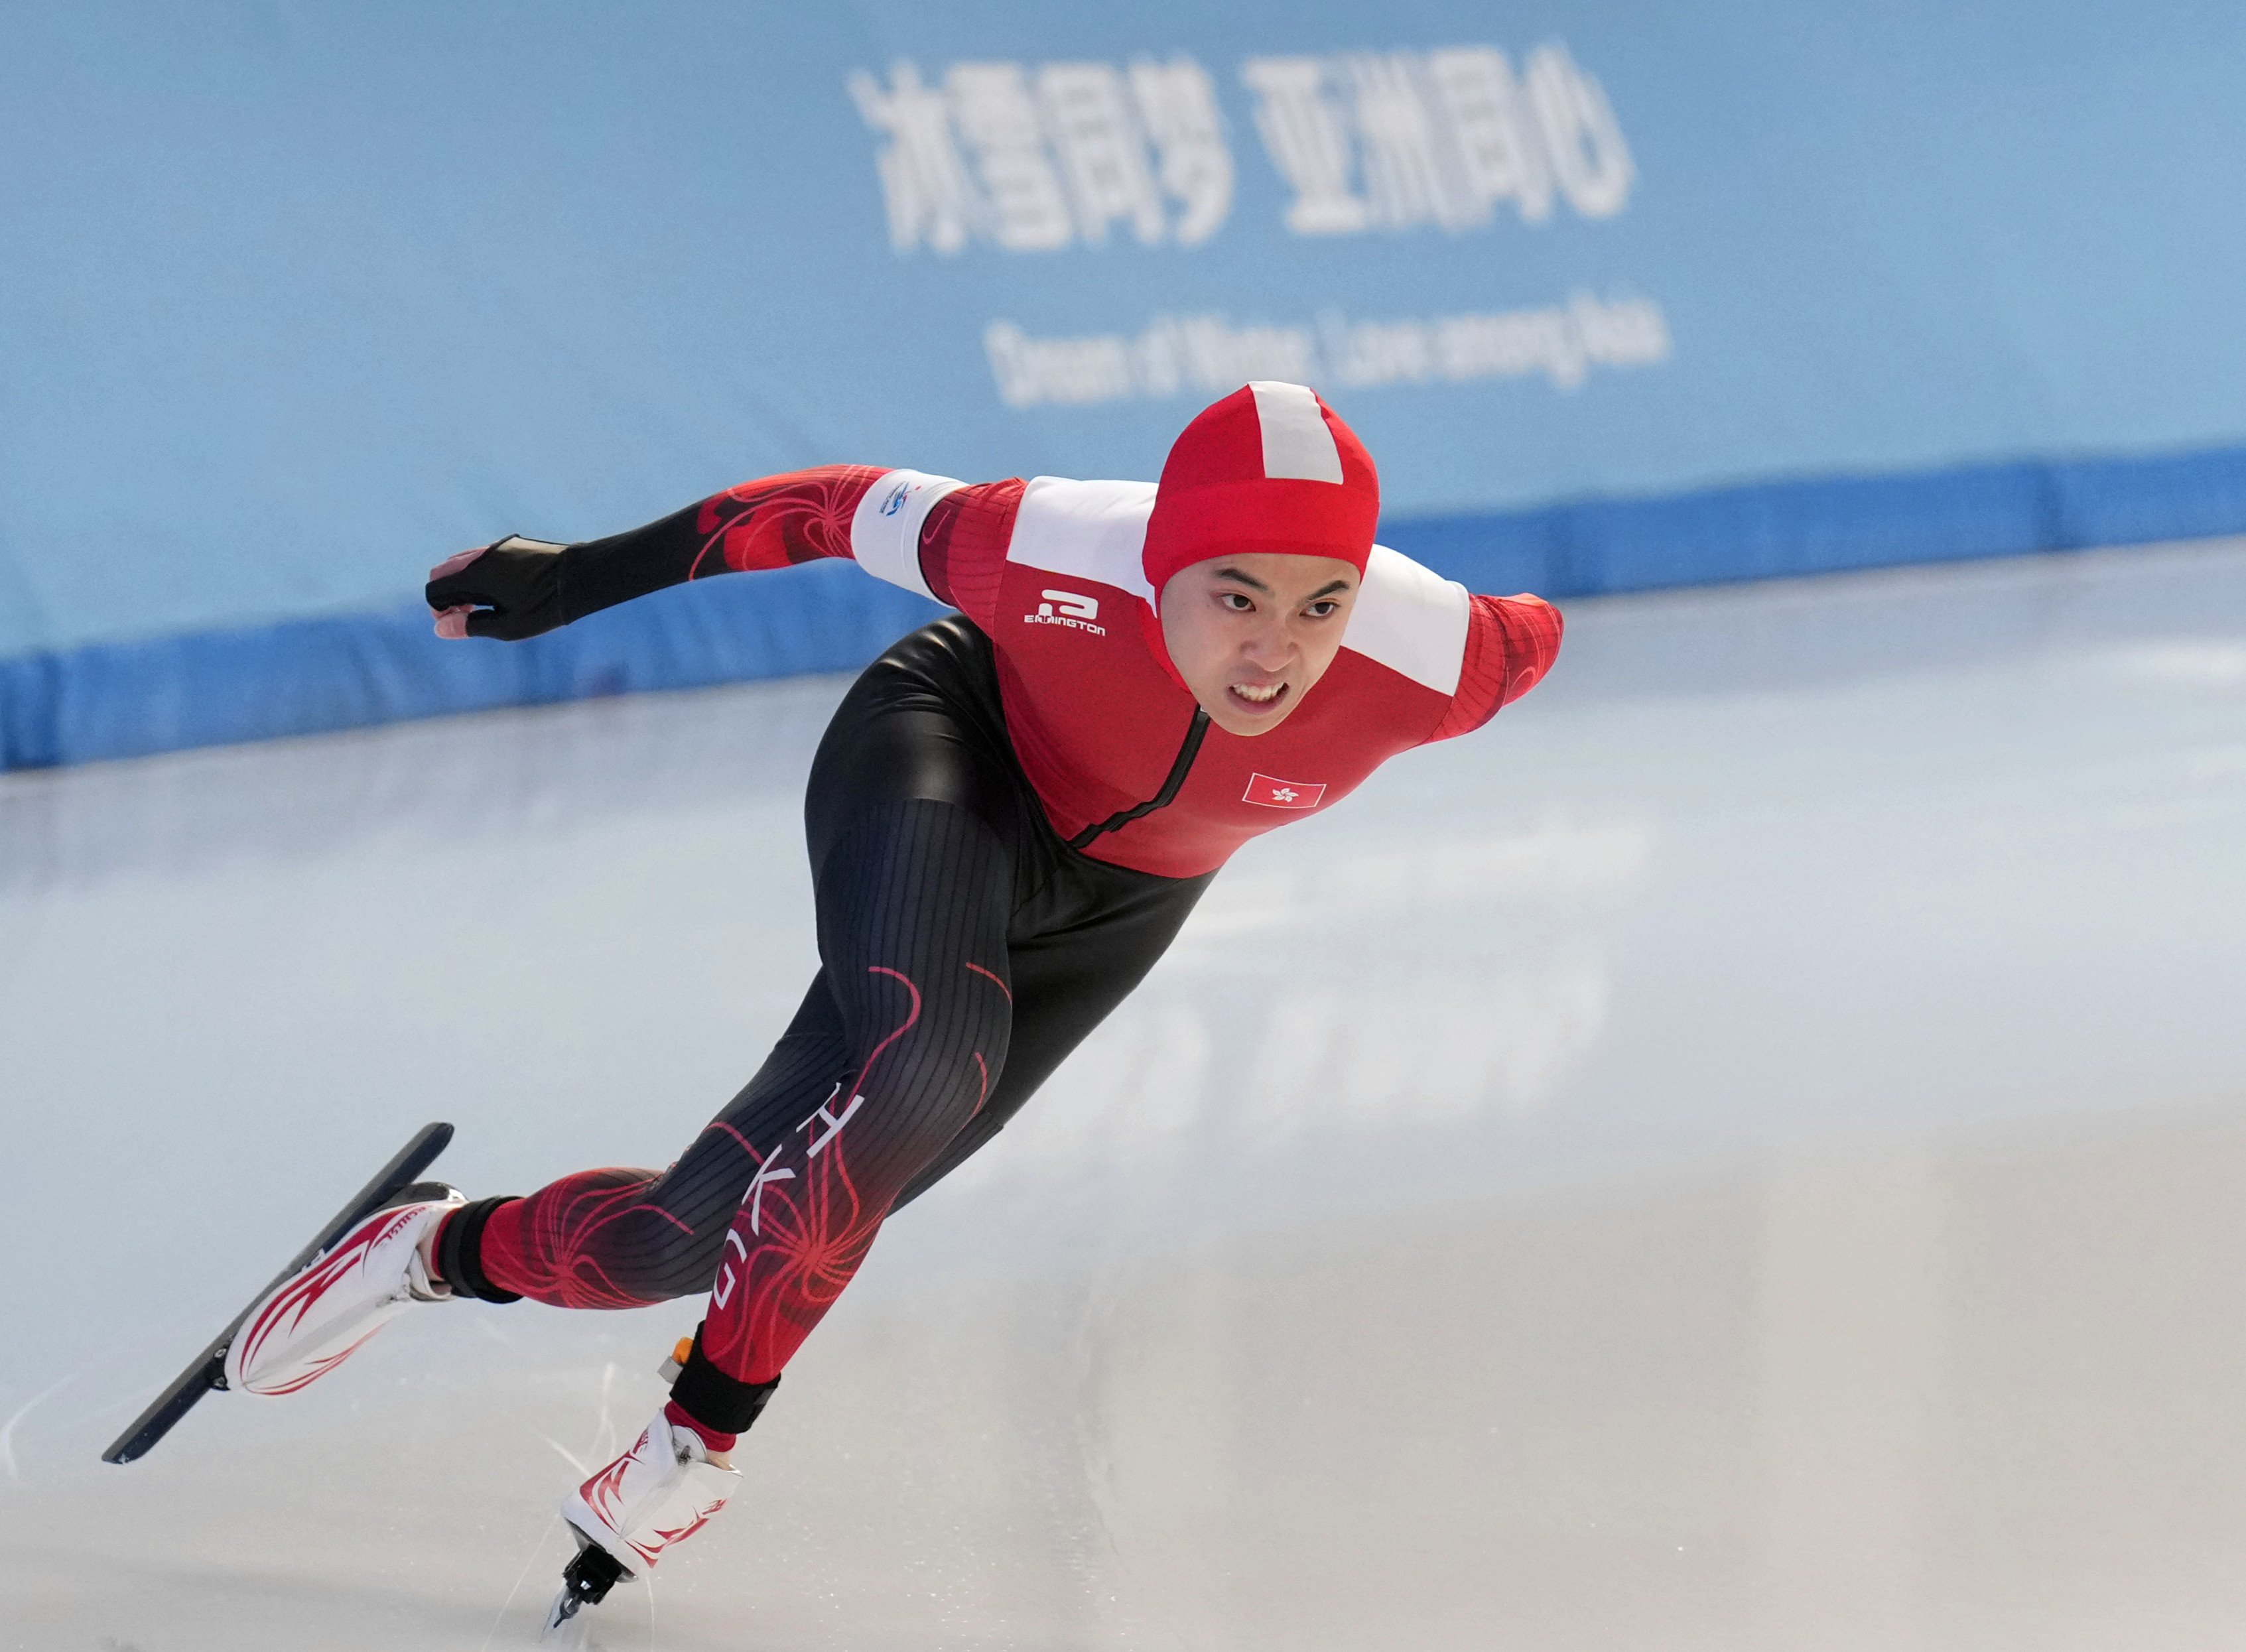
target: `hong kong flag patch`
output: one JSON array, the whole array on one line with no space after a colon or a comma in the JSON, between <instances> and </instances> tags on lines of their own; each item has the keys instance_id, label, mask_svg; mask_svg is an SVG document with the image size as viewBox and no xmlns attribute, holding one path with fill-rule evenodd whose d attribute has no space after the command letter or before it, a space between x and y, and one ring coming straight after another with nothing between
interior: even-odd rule
<instances>
[{"instance_id":1,"label":"hong kong flag patch","mask_svg":"<svg viewBox=\"0 0 2246 1652\"><path fill-rule=\"evenodd\" d=\"M1252 774L1243 798L1246 802L1277 808L1296 809L1314 809L1321 801L1325 786L1323 783L1309 783L1278 779L1258 772Z\"/></svg>"}]
</instances>

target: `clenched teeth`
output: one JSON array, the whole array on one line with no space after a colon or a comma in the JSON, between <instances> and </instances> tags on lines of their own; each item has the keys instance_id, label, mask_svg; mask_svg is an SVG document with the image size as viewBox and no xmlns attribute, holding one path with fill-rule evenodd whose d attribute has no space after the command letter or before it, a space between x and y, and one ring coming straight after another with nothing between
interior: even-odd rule
<instances>
[{"instance_id":1,"label":"clenched teeth","mask_svg":"<svg viewBox=\"0 0 2246 1652\"><path fill-rule=\"evenodd\" d=\"M1232 685L1233 691L1242 697L1256 703L1264 703L1275 698L1284 686L1283 683L1258 687L1238 683Z\"/></svg>"}]
</instances>

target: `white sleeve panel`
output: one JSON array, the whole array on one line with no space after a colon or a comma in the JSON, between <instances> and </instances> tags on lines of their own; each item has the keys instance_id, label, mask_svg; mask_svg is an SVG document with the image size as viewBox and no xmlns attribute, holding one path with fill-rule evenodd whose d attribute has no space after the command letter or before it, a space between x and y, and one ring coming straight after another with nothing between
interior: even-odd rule
<instances>
[{"instance_id":1,"label":"white sleeve panel","mask_svg":"<svg viewBox=\"0 0 2246 1652\"><path fill-rule=\"evenodd\" d=\"M1008 554L1010 561L1058 574L1099 582L1130 592L1151 602L1155 595L1144 570L1144 541L1155 493L1155 484L1130 481L1080 481L1039 476L1028 482L1018 509Z\"/></svg>"},{"instance_id":2,"label":"white sleeve panel","mask_svg":"<svg viewBox=\"0 0 2246 1652\"><path fill-rule=\"evenodd\" d=\"M1470 622L1471 600L1467 589L1386 547L1374 545L1342 644L1447 697L1457 692Z\"/></svg>"},{"instance_id":3,"label":"white sleeve panel","mask_svg":"<svg viewBox=\"0 0 2246 1652\"><path fill-rule=\"evenodd\" d=\"M937 601L923 577L919 557L920 534L930 511L943 498L966 485L961 481L909 470L895 470L885 472L860 500L850 527L853 558L866 570L886 581Z\"/></svg>"}]
</instances>

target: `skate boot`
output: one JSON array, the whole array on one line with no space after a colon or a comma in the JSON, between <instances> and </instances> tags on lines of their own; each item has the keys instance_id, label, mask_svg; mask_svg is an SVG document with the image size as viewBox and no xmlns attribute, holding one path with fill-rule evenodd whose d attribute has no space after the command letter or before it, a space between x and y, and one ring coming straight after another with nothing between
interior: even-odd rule
<instances>
[{"instance_id":1,"label":"skate boot","mask_svg":"<svg viewBox=\"0 0 2246 1652\"><path fill-rule=\"evenodd\" d=\"M412 1302L449 1300L451 1288L433 1279L421 1254L423 1241L445 1215L466 1203L464 1195L442 1183L424 1182L403 1189L394 1202L368 1216L254 1308L227 1349L224 1364L226 1386L237 1392L274 1396L293 1393L335 1369Z\"/></svg>"},{"instance_id":2,"label":"skate boot","mask_svg":"<svg viewBox=\"0 0 2246 1652\"><path fill-rule=\"evenodd\" d=\"M702 1436L658 1413L628 1451L586 1479L564 1501L562 1511L579 1544L579 1553L564 1570L562 1588L548 1617L548 1631L557 1628L582 1606L599 1603L617 1581L652 1569L670 1547L692 1534L724 1507L739 1481L738 1471L712 1463Z\"/></svg>"}]
</instances>

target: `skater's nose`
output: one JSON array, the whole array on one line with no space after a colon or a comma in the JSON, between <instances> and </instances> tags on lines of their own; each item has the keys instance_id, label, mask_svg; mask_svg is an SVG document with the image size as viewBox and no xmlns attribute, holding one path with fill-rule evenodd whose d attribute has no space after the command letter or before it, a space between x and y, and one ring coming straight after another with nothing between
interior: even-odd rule
<instances>
[{"instance_id":1,"label":"skater's nose","mask_svg":"<svg viewBox=\"0 0 2246 1652\"><path fill-rule=\"evenodd\" d=\"M1283 622L1272 618L1253 629L1243 641L1242 652L1244 660L1257 670L1276 674L1293 661L1297 647Z\"/></svg>"}]
</instances>

